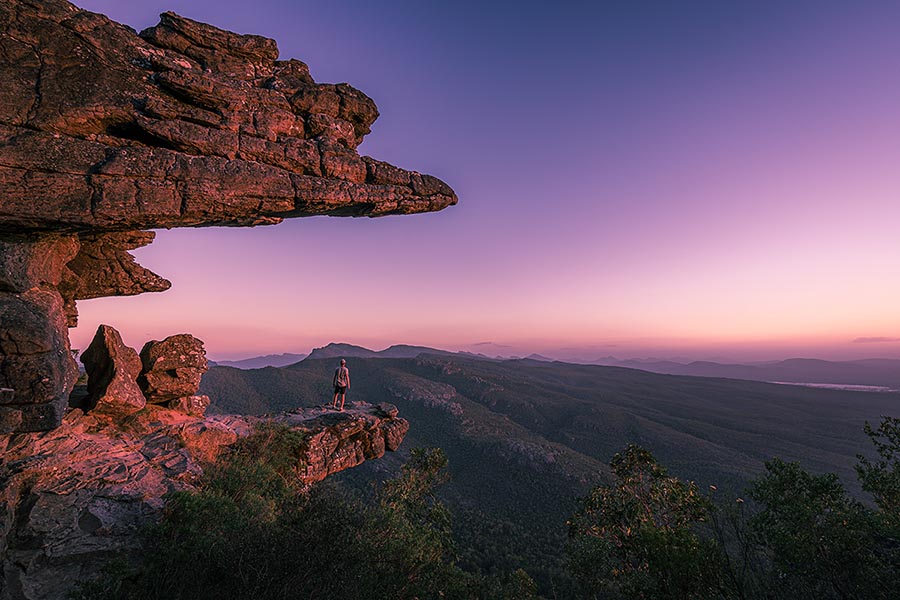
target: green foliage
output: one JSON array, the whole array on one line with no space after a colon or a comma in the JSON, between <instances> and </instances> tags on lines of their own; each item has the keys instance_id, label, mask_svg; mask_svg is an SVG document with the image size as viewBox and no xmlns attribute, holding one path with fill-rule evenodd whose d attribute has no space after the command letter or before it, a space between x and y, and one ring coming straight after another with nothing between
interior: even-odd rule
<instances>
[{"instance_id":1,"label":"green foliage","mask_svg":"<svg viewBox=\"0 0 900 600\"><path fill-rule=\"evenodd\" d=\"M797 464L775 459L766 462L766 472L747 489L751 504L741 499L720 508L698 495L694 485L669 476L647 451L631 445L611 462L616 479L613 485L596 487L570 523L570 567L589 595L599 597L670 598L718 598L806 600L895 598L900 585L900 543L897 489L900 465L900 419L885 418L877 430L865 425L880 458L874 462L861 457L857 469L862 487L874 495L876 509L851 497L835 474L812 475Z\"/></svg>"},{"instance_id":2,"label":"green foliage","mask_svg":"<svg viewBox=\"0 0 900 600\"><path fill-rule=\"evenodd\" d=\"M884 417L878 428L874 429L867 421L863 429L874 445L879 456L877 461L873 462L862 455L858 456L857 473L864 490L872 494L876 503L885 513L895 516L900 515L900 418L892 417Z\"/></svg>"},{"instance_id":3,"label":"green foliage","mask_svg":"<svg viewBox=\"0 0 900 600\"><path fill-rule=\"evenodd\" d=\"M895 575L885 584L900 588L900 418L892 417L884 417L878 428L874 430L867 421L865 431L871 440L879 457L877 461L873 462L862 456L858 456L857 474L864 490L871 493L879 509L874 515L879 560Z\"/></svg>"},{"instance_id":4,"label":"green foliage","mask_svg":"<svg viewBox=\"0 0 900 600\"><path fill-rule=\"evenodd\" d=\"M771 585L779 597L802 598L877 598L882 585L883 565L878 555L875 537L875 517L872 511L850 498L835 474L813 475L805 471L797 464L774 459L766 463L767 473L752 485L748 493L760 506L760 512L751 519L751 526L759 535L761 545L771 559Z\"/></svg>"},{"instance_id":5,"label":"green foliage","mask_svg":"<svg viewBox=\"0 0 900 600\"><path fill-rule=\"evenodd\" d=\"M304 491L296 479L297 453L303 437L285 427L261 426L250 436L234 445L232 451L206 472L200 492L175 494L169 499L163 521L145 532L141 566L136 569L111 569L96 580L84 583L71 596L80 600L156 600L242 598L268 599L305 598L353 599L360 598L530 598L530 579L523 573L501 578L486 578L467 573L456 567L448 543L450 529L446 511L435 499L434 488L445 480L446 459L440 450L416 450L398 479L389 481L379 490L375 504L366 505L325 484Z\"/></svg>"},{"instance_id":6,"label":"green foliage","mask_svg":"<svg viewBox=\"0 0 900 600\"><path fill-rule=\"evenodd\" d=\"M129 579L133 576L134 570L133 566L123 559L117 559L106 563L98 577L88 581L82 582L68 595L71 600L118 600L125 595L124 589Z\"/></svg>"},{"instance_id":7,"label":"green foliage","mask_svg":"<svg viewBox=\"0 0 900 600\"><path fill-rule=\"evenodd\" d=\"M716 545L697 534L697 526L707 520L712 509L708 500L699 494L695 485L670 476L647 451L631 444L624 452L616 455L610 463L616 478L614 485L596 487L569 524L571 569L587 593L596 597L603 594L628 598L710 598L718 585Z\"/></svg>"},{"instance_id":8,"label":"green foliage","mask_svg":"<svg viewBox=\"0 0 900 600\"><path fill-rule=\"evenodd\" d=\"M403 466L401 476L384 483L379 495L380 510L375 513L376 522L372 525L381 533L377 542L379 550L391 555L401 553L413 559L409 565L411 578L418 579L426 576L417 566L432 568L436 565L453 558L450 551L451 537L449 512L435 497L435 488L447 480L446 470L447 460L441 449L413 449L409 462Z\"/></svg>"}]
</instances>

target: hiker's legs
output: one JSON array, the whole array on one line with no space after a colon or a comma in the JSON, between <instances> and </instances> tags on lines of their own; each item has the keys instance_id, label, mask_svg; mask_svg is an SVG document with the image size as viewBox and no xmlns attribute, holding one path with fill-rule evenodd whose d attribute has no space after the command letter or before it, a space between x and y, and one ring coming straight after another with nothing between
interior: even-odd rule
<instances>
[{"instance_id":1,"label":"hiker's legs","mask_svg":"<svg viewBox=\"0 0 900 600\"><path fill-rule=\"evenodd\" d=\"M340 394L341 398L340 410L342 411L344 410L345 394L346 393L342 393Z\"/></svg>"},{"instance_id":2,"label":"hiker's legs","mask_svg":"<svg viewBox=\"0 0 900 600\"><path fill-rule=\"evenodd\" d=\"M336 391L334 394L333 402L332 406L333 408L337 408L337 401L339 394L340 393Z\"/></svg>"}]
</instances>

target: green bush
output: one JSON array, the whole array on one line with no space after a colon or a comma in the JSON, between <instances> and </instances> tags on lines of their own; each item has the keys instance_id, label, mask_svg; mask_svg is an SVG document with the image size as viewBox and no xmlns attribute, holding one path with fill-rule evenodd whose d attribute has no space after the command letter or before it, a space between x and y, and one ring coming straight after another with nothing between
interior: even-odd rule
<instances>
[{"instance_id":1,"label":"green bush","mask_svg":"<svg viewBox=\"0 0 900 600\"><path fill-rule=\"evenodd\" d=\"M748 503L741 499L722 507L699 495L694 485L669 476L647 451L632 445L612 460L615 483L595 488L570 522L569 565L587 597L668 598L718 598L807 600L896 598L900 580L900 419L885 418L877 430L866 424L865 430L873 442L879 457L875 462L860 456L857 471L864 490L873 494L874 506L852 499L835 474L813 475L796 464L774 459L766 462L766 472L748 488Z\"/></svg>"},{"instance_id":2,"label":"green bush","mask_svg":"<svg viewBox=\"0 0 900 600\"><path fill-rule=\"evenodd\" d=\"M287 428L267 425L233 446L230 452L206 472L199 493L175 493L168 501L163 521L147 530L143 538L142 563L135 569L110 568L101 577L81 585L72 596L80 600L156 600L244 598L267 599L306 598L346 599L369 598L529 598L534 589L524 572L504 578L487 578L466 573L454 565L447 512L434 498L434 488L443 481L446 459L440 450L415 450L399 478L386 482L378 492L376 502L368 505L349 497L333 485L319 484L306 491L296 477L298 449L303 437Z\"/></svg>"},{"instance_id":3,"label":"green bush","mask_svg":"<svg viewBox=\"0 0 900 600\"><path fill-rule=\"evenodd\" d=\"M614 485L596 487L570 522L570 567L586 594L592 597L653 598L711 598L719 584L717 548L713 542L698 536L696 526L708 520L712 507L708 500L699 494L693 482L685 483L672 476L645 450L630 444L624 452L616 455L610 463L616 478Z\"/></svg>"}]
</instances>

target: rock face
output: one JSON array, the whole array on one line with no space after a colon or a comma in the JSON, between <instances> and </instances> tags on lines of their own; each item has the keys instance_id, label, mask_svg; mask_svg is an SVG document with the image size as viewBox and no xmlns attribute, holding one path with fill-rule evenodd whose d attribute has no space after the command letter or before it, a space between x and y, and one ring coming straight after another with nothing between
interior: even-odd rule
<instances>
[{"instance_id":1,"label":"rock face","mask_svg":"<svg viewBox=\"0 0 900 600\"><path fill-rule=\"evenodd\" d=\"M168 407L174 410L187 414L200 417L204 415L206 410L210 404L210 400L209 396L201 395L192 395L185 397L181 397L169 402Z\"/></svg>"},{"instance_id":2,"label":"rock face","mask_svg":"<svg viewBox=\"0 0 900 600\"><path fill-rule=\"evenodd\" d=\"M137 381L149 403L162 403L192 396L198 391L202 376L208 369L208 363L202 341L188 334L180 334L169 337L162 341L151 341L146 343L139 354L142 368Z\"/></svg>"},{"instance_id":3,"label":"rock face","mask_svg":"<svg viewBox=\"0 0 900 600\"><path fill-rule=\"evenodd\" d=\"M0 96L0 179L5 189L0 214L0 228L6 231L123 231L165 227L274 223L286 217L322 214L381 215L440 209L456 201L452 190L440 180L356 155L355 150L379 114L373 100L347 84L316 84L304 62L279 59L275 41L257 36L234 34L169 13L161 15L161 23L138 34L106 17L78 9L64 0L4 0L0 5L0 43L4 49L0 75L5 84Z\"/></svg>"},{"instance_id":4,"label":"rock face","mask_svg":"<svg viewBox=\"0 0 900 600\"><path fill-rule=\"evenodd\" d=\"M126 430L75 410L69 413L60 427L49 432L0 436L0 506L4 507L0 522L0 598L9 600L63 598L77 580L95 576L102 564L138 548L135 533L142 524L161 515L166 492L193 489L205 462L213 460L230 444L249 433L259 418L230 416L198 418L150 404L143 410L129 418ZM324 409L305 409L271 418L307 433L307 440L297 457L298 475L306 482L318 481L327 475L383 455L386 450L394 450L408 431L408 422L398 417L393 406L356 403L342 414Z\"/></svg>"},{"instance_id":5,"label":"rock face","mask_svg":"<svg viewBox=\"0 0 900 600\"><path fill-rule=\"evenodd\" d=\"M78 248L77 240L70 236L41 236L20 234L0 238L0 386L14 391L0 396L0 433L12 431L32 431L52 428L58 424L64 412L68 396L77 377L77 367L70 351L66 325L67 321L64 302L56 288L63 279L67 262L73 258Z\"/></svg>"},{"instance_id":6,"label":"rock face","mask_svg":"<svg viewBox=\"0 0 900 600\"><path fill-rule=\"evenodd\" d=\"M0 387L14 389L13 399L0 405L0 432L51 429L59 424L76 375L65 327L77 324L76 300L166 290L170 283L135 263L127 251L151 243L154 234L143 229L226 225L247 226L278 223L284 218L316 215L375 216L439 210L457 202L454 192L439 179L358 155L355 150L379 114L372 99L349 85L316 84L304 62L279 59L275 41L257 36L235 34L167 12L158 25L140 33L62 0L0 0L0 217Z\"/></svg>"},{"instance_id":7,"label":"rock face","mask_svg":"<svg viewBox=\"0 0 900 600\"><path fill-rule=\"evenodd\" d=\"M127 416L145 407L146 401L136 381L141 369L141 361L136 351L124 344L119 333L109 325L100 325L94 338L81 357L88 376L88 396L84 408L94 413L106 414L114 417Z\"/></svg>"},{"instance_id":8,"label":"rock face","mask_svg":"<svg viewBox=\"0 0 900 600\"><path fill-rule=\"evenodd\" d=\"M320 481L329 475L360 464L368 458L383 456L385 451L396 451L409 429L409 422L397 417L398 411L393 405L382 403L375 407L357 401L341 413L327 408L303 409L277 417L277 421L290 425L293 429L307 433L301 452L302 458L299 478L307 484Z\"/></svg>"}]
</instances>

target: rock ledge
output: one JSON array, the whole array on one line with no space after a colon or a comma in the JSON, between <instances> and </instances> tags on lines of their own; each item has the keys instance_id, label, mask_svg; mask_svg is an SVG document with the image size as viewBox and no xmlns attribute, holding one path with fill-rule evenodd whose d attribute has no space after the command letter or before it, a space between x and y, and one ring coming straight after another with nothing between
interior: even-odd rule
<instances>
[{"instance_id":1,"label":"rock ledge","mask_svg":"<svg viewBox=\"0 0 900 600\"><path fill-rule=\"evenodd\" d=\"M200 418L151 404L116 425L77 410L70 411L59 428L48 432L0 435L0 504L5 512L0 524L0 552L2 571L0 598L31 599L63 598L75 581L96 574L98 568L116 555L136 549L136 531L145 521L160 517L167 492L194 489L204 466L240 437L248 435L256 423L267 421L282 423L307 434L306 441L297 458L297 474L302 482L310 483L397 449L410 426L391 405L374 406L357 402L341 413L325 408L305 408L271 417L215 416Z\"/></svg>"}]
</instances>

